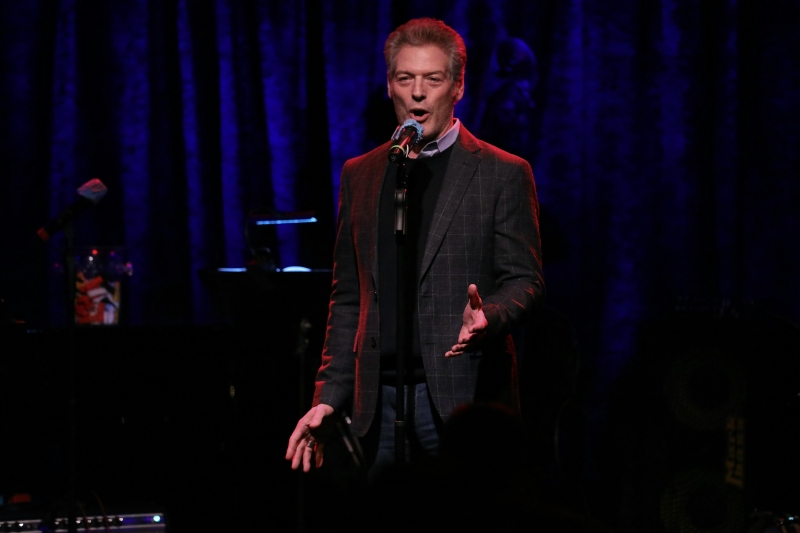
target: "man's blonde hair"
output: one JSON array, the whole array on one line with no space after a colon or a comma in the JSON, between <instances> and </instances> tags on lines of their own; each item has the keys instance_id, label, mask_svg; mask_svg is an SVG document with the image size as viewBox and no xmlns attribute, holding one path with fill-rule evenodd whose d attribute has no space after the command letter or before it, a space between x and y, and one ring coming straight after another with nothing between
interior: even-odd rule
<instances>
[{"instance_id":1,"label":"man's blonde hair","mask_svg":"<svg viewBox=\"0 0 800 533\"><path fill-rule=\"evenodd\" d=\"M442 49L449 58L448 69L451 78L457 83L463 82L467 58L465 42L457 32L440 20L429 18L419 18L411 20L400 26L388 36L384 48L384 54L387 67L387 77L393 76L396 66L396 57L403 46L412 46L419 47L429 45L434 45Z\"/></svg>"}]
</instances>

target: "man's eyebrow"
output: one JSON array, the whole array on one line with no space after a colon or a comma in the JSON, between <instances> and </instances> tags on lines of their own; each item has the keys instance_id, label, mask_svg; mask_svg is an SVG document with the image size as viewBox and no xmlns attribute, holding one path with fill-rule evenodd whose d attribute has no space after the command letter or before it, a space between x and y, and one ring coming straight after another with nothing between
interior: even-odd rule
<instances>
[{"instance_id":1,"label":"man's eyebrow","mask_svg":"<svg viewBox=\"0 0 800 533\"><path fill-rule=\"evenodd\" d=\"M435 74L446 76L448 71L442 70L437 70L435 71L427 72L420 74L423 76L428 77L426 76L437 75ZM402 74L415 75L411 72L406 70L396 70L394 74L396 76Z\"/></svg>"}]
</instances>

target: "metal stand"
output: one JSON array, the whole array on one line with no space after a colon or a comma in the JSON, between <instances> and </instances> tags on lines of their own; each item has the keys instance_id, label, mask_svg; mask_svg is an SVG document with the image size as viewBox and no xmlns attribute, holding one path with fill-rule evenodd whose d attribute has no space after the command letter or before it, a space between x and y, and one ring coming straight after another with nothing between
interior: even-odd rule
<instances>
[{"instance_id":1,"label":"metal stand","mask_svg":"<svg viewBox=\"0 0 800 533\"><path fill-rule=\"evenodd\" d=\"M407 158L403 157L398 160L394 201L395 209L395 235L397 247L396 266L397 277L396 294L396 336L397 340L396 381L395 457L395 465L400 468L405 464L405 449L406 427L405 400L405 369L409 348L406 319L406 294L405 249L407 228L408 208L407 196L408 176L405 162Z\"/></svg>"},{"instance_id":2,"label":"metal stand","mask_svg":"<svg viewBox=\"0 0 800 533\"><path fill-rule=\"evenodd\" d=\"M305 412L306 400L306 357L309 341L308 333L311 327L310 323L305 317L301 319L298 329L298 336L295 351L295 355L298 367L297 374L297 378L298 402L296 411L299 420ZM298 533L302 533L306 531L305 522L305 502L304 498L305 492L305 476L296 476L296 524Z\"/></svg>"},{"instance_id":3,"label":"metal stand","mask_svg":"<svg viewBox=\"0 0 800 533\"><path fill-rule=\"evenodd\" d=\"M65 270L67 347L68 363L68 454L67 458L68 466L67 510L68 514L68 533L77 533L76 515L77 495L76 484L77 456L76 433L76 400L75 321L75 297L76 293L75 274L76 266L74 246L74 228L71 222L65 226L63 231L65 238L65 256L64 260Z\"/></svg>"}]
</instances>

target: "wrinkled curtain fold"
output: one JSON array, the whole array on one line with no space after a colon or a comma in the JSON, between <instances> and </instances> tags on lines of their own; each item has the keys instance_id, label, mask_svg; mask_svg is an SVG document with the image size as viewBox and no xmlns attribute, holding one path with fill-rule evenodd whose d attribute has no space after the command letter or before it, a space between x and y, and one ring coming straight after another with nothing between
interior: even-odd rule
<instances>
[{"instance_id":1,"label":"wrinkled curtain fold","mask_svg":"<svg viewBox=\"0 0 800 533\"><path fill-rule=\"evenodd\" d=\"M199 269L242 266L249 257L243 223L251 210L314 210L321 221L312 228L282 227L277 231L280 264L330 268L339 174L343 162L376 146L391 133L393 117L386 93L382 46L388 31L409 17L427 15L443 18L465 36L469 53L465 96L456 113L479 137L505 112L496 97L507 86L496 51L510 38L519 38L535 56L538 76L523 80L524 106L494 142L518 152L533 164L542 207L550 221L543 242L549 303L574 320L580 340L595 363L600 389L613 380L633 351L637 326L663 312L677 295L756 300L794 321L800 316L798 181L798 65L800 6L794 2L619 2L613 1L301 2L194 0L107 2L88 0L40 1L0 5L0 119L0 152L4 166L0 203L3 228L2 289L9 315L58 324L61 296L59 239L50 246L47 259L22 253L41 222L73 200L77 185L97 176L109 186L108 198L75 223L78 245L123 245L134 268L127 300L130 323L207 322L215 317ZM561 237L567 247L554 249Z\"/></svg>"}]
</instances>

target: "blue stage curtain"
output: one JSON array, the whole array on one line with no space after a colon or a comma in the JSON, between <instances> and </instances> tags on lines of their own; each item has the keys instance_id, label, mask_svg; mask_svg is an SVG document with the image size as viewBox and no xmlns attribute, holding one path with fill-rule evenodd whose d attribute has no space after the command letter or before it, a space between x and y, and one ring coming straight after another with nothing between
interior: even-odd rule
<instances>
[{"instance_id":1,"label":"blue stage curtain","mask_svg":"<svg viewBox=\"0 0 800 533\"><path fill-rule=\"evenodd\" d=\"M532 82L529 125L504 137L533 164L542 206L568 244L558 255L544 242L548 301L574 320L583 347L595 363L599 389L611 382L633 349L638 324L663 312L678 295L753 300L795 321L800 317L800 223L799 98L800 3L792 1L556 1L274 2L266 0L61 0L0 3L0 220L2 224L2 288L8 315L33 322L57 323L61 292L53 264L60 262L58 238L50 247L48 259L22 254L39 225L74 198L76 186L95 176L109 185L109 196L75 226L78 245L122 245L135 270L126 299L131 324L213 321L212 307L197 274L198 269L243 266L247 258L243 220L252 209L314 210L320 219L315 230L279 229L280 266L330 267L339 170L345 160L375 147L392 132L391 108L386 99L382 45L388 31L407 18L426 15L442 18L465 36L469 53L465 96L456 114L477 134L496 111L487 103L502 84L494 51L509 36L527 43L538 61L538 85Z\"/></svg>"}]
</instances>

